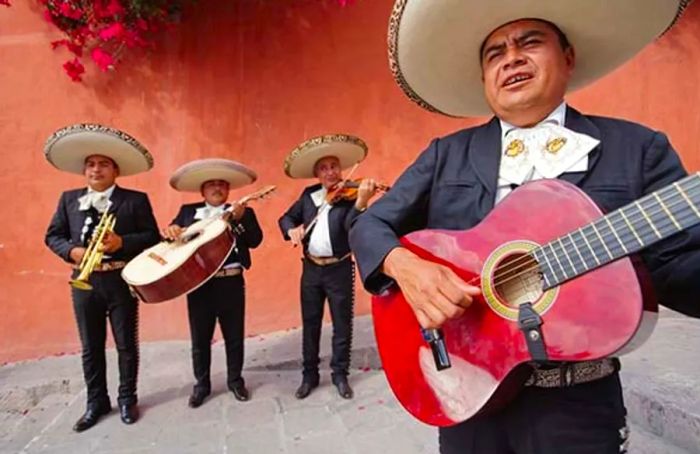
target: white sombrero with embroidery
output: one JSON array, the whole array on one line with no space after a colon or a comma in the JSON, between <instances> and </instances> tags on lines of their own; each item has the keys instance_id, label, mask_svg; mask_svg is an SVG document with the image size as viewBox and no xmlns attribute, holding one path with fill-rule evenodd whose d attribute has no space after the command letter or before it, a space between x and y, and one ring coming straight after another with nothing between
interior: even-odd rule
<instances>
[{"instance_id":1,"label":"white sombrero with embroidery","mask_svg":"<svg viewBox=\"0 0 700 454\"><path fill-rule=\"evenodd\" d=\"M206 181L217 180L227 181L232 189L243 187L256 181L258 176L253 170L243 164L232 160L217 158L211 158L192 161L182 166L176 170L170 179L170 184L175 190L186 192L200 192L201 187Z\"/></svg>"},{"instance_id":2,"label":"white sombrero with embroidery","mask_svg":"<svg viewBox=\"0 0 700 454\"><path fill-rule=\"evenodd\" d=\"M96 124L77 124L60 129L50 136L44 147L44 154L49 163L60 170L80 175L84 175L84 166L86 158L93 155L102 155L110 158L119 166L119 176L133 175L150 170L153 166L154 160L146 148L134 138L125 132L112 128Z\"/></svg>"},{"instance_id":3,"label":"white sombrero with embroidery","mask_svg":"<svg viewBox=\"0 0 700 454\"><path fill-rule=\"evenodd\" d=\"M491 113L483 94L480 61L480 47L489 34L500 26L519 19L542 19L557 25L568 38L576 52L576 68L569 85L570 90L580 88L613 71L670 28L692 0L396 0L389 27L389 59L394 78L408 97L425 109L455 117L486 115Z\"/></svg>"},{"instance_id":4,"label":"white sombrero with embroidery","mask_svg":"<svg viewBox=\"0 0 700 454\"><path fill-rule=\"evenodd\" d=\"M357 137L343 134L333 134L315 137L304 142L291 151L284 161L284 171L289 177L303 179L314 178L314 167L318 160L329 156L333 156L339 159L341 168L346 169L360 162L366 157L368 149L364 141Z\"/></svg>"}]
</instances>

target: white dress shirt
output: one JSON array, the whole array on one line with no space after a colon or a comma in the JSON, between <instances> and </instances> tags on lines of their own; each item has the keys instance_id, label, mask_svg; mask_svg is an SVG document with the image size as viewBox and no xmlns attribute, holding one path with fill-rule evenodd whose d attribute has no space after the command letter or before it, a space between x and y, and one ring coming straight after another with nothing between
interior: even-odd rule
<instances>
[{"instance_id":1,"label":"white dress shirt","mask_svg":"<svg viewBox=\"0 0 700 454\"><path fill-rule=\"evenodd\" d=\"M330 236L329 223L328 216L331 208L330 204L324 202L327 192L323 187L310 195L314 204L317 208L322 207L310 237L308 247L308 253L314 256L321 257L329 257L333 256L333 251Z\"/></svg>"}]
</instances>

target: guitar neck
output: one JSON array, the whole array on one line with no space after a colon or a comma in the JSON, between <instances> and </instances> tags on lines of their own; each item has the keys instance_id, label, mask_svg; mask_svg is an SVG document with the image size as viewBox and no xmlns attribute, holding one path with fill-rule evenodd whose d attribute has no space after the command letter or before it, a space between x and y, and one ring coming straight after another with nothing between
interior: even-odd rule
<instances>
[{"instance_id":1,"label":"guitar neck","mask_svg":"<svg viewBox=\"0 0 700 454\"><path fill-rule=\"evenodd\" d=\"M700 173L695 173L608 214L591 223L565 235L557 238L533 250L532 254L538 262L543 276L545 289L551 288L601 266L635 253L679 232L700 223Z\"/></svg>"}]
</instances>

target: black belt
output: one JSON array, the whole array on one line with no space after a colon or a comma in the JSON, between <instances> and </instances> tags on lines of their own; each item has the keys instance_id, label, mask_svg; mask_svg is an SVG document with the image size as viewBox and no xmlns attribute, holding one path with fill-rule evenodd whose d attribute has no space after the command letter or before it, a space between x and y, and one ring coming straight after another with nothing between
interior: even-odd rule
<instances>
[{"instance_id":1,"label":"black belt","mask_svg":"<svg viewBox=\"0 0 700 454\"><path fill-rule=\"evenodd\" d=\"M620 367L618 358L606 358L599 360L578 362L564 363L555 366L551 368L546 368L542 366L536 366L531 377L526 381L525 386L530 386L546 388L567 387L578 384L591 382L608 376L619 370Z\"/></svg>"},{"instance_id":2,"label":"black belt","mask_svg":"<svg viewBox=\"0 0 700 454\"><path fill-rule=\"evenodd\" d=\"M332 257L318 257L307 253L306 258L316 265L321 266L327 266L333 264L338 263L345 260L350 257L351 253L348 253L341 257L340 258L331 256Z\"/></svg>"}]
</instances>

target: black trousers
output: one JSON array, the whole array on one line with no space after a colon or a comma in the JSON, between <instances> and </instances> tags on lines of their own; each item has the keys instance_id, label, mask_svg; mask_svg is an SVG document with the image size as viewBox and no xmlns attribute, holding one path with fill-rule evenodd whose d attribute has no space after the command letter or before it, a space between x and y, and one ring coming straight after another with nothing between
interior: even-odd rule
<instances>
[{"instance_id":1,"label":"black trousers","mask_svg":"<svg viewBox=\"0 0 700 454\"><path fill-rule=\"evenodd\" d=\"M303 270L301 282L301 298L303 329L303 374L305 379L317 382L319 377L319 346L325 300L328 298L333 328L331 369L334 377L338 376L347 377L350 361L350 356L352 337L353 309L354 301L354 264L350 258L334 264L323 266L317 265L307 259L303 259Z\"/></svg>"},{"instance_id":2,"label":"black trousers","mask_svg":"<svg viewBox=\"0 0 700 454\"><path fill-rule=\"evenodd\" d=\"M121 277L119 270L112 271L92 273L89 281L93 289L89 291L72 289L73 306L82 346L82 362L85 382L87 387L87 404L94 405L109 402L106 374L105 346L106 338L106 320L109 319L118 355L119 375L118 404L131 404L137 401L136 390L139 358L138 341L138 303ZM76 269L73 274L73 279L78 274Z\"/></svg>"},{"instance_id":3,"label":"black trousers","mask_svg":"<svg viewBox=\"0 0 700 454\"><path fill-rule=\"evenodd\" d=\"M456 426L439 429L440 454L618 454L626 452L627 429L625 421L626 411L623 404L622 392L618 373L599 380L564 388L546 388L527 387L507 408L496 414L477 417Z\"/></svg>"},{"instance_id":4,"label":"black trousers","mask_svg":"<svg viewBox=\"0 0 700 454\"><path fill-rule=\"evenodd\" d=\"M190 328L192 345L192 361L195 380L194 388L208 393L211 389L210 371L211 361L211 344L217 319L225 342L225 347L227 367L227 381L228 387L245 383L241 375L244 357L245 282L242 275L223 277L214 277L187 296L189 324Z\"/></svg>"}]
</instances>

